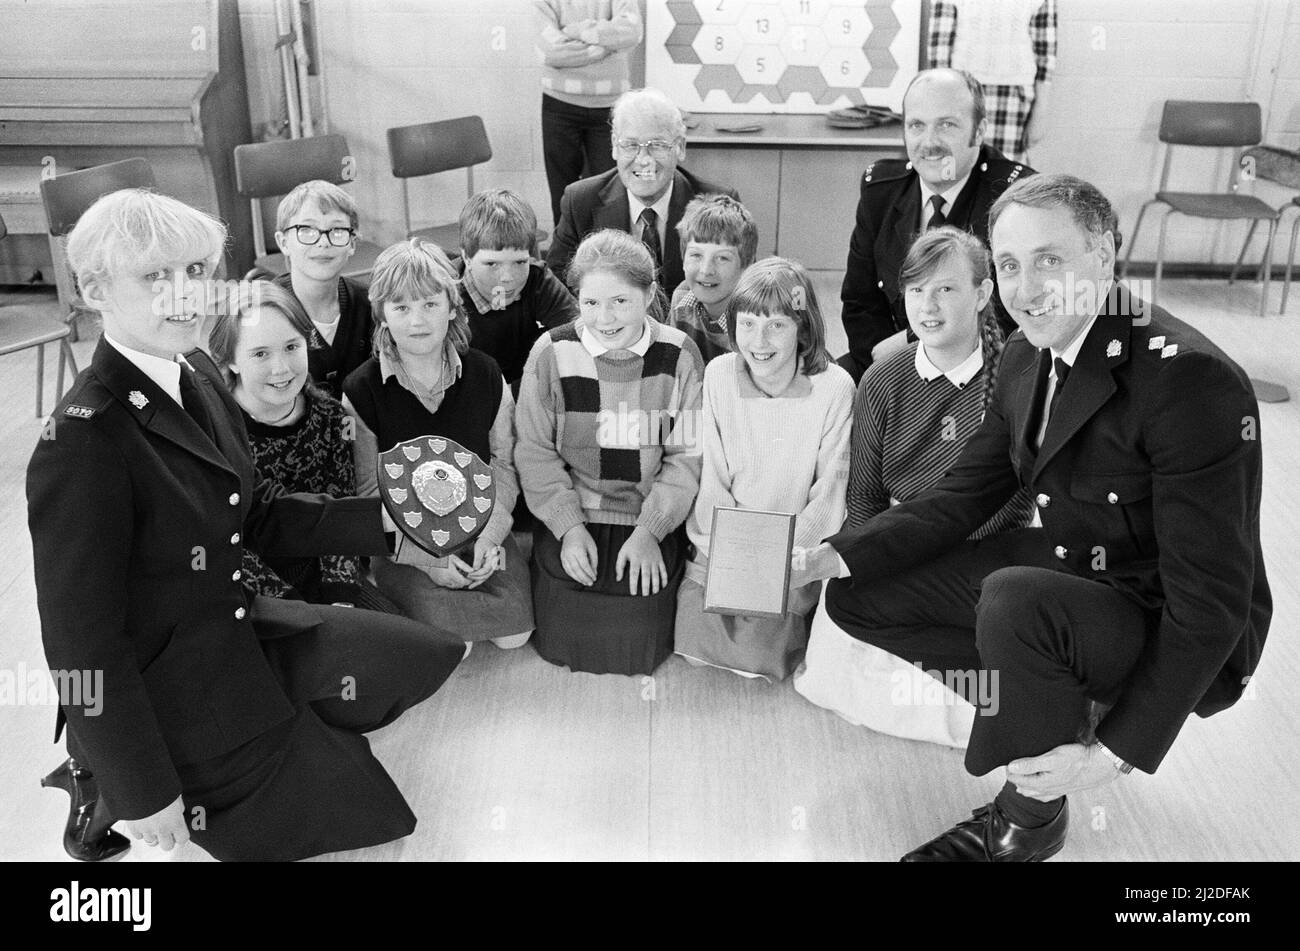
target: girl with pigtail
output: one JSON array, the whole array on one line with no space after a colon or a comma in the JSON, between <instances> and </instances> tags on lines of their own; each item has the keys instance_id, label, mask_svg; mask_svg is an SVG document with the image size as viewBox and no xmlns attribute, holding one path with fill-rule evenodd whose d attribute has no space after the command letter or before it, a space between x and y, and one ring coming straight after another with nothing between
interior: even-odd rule
<instances>
[{"instance_id":1,"label":"girl with pigtail","mask_svg":"<svg viewBox=\"0 0 1300 951\"><path fill-rule=\"evenodd\" d=\"M992 396L1003 341L992 303L994 291L988 251L978 237L947 225L927 231L915 240L904 261L899 276L910 326L919 340L869 369L859 385L855 401L848 499L848 525L859 525L891 505L908 500L935 485L955 463L966 442L979 427ZM1034 504L1024 489L970 536L974 539L1030 524Z\"/></svg>"}]
</instances>

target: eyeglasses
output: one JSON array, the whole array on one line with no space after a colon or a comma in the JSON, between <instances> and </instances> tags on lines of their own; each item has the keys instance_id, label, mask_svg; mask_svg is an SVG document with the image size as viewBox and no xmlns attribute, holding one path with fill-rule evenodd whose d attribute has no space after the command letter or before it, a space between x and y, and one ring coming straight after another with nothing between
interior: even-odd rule
<instances>
[{"instance_id":1,"label":"eyeglasses","mask_svg":"<svg viewBox=\"0 0 1300 951\"><path fill-rule=\"evenodd\" d=\"M305 225L291 225L286 228L287 231L295 231L297 239L302 245L313 246L319 243L322 234L327 236L329 244L336 247L342 247L350 243L356 233L354 229L347 227L336 227L323 231L315 226Z\"/></svg>"},{"instance_id":2,"label":"eyeglasses","mask_svg":"<svg viewBox=\"0 0 1300 951\"><path fill-rule=\"evenodd\" d=\"M621 155L626 158L635 158L643 148L655 159L665 159L675 150L678 140L669 141L656 139L645 142L641 142L631 139L619 139L615 141L615 145Z\"/></svg>"}]
</instances>

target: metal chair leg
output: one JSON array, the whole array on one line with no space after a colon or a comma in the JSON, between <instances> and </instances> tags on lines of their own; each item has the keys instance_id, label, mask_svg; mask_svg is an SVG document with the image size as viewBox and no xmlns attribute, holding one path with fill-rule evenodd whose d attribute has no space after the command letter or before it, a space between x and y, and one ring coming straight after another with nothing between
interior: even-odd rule
<instances>
[{"instance_id":1,"label":"metal chair leg","mask_svg":"<svg viewBox=\"0 0 1300 951\"><path fill-rule=\"evenodd\" d=\"M36 416L39 420L43 415L43 395L44 373L44 344L39 344L37 348L36 400Z\"/></svg>"},{"instance_id":2,"label":"metal chair leg","mask_svg":"<svg viewBox=\"0 0 1300 951\"><path fill-rule=\"evenodd\" d=\"M1238 271L1244 259L1246 252L1255 232L1259 219L1252 219L1248 232L1242 246L1240 253L1230 272L1228 283L1230 286L1234 283Z\"/></svg>"},{"instance_id":3,"label":"metal chair leg","mask_svg":"<svg viewBox=\"0 0 1300 951\"><path fill-rule=\"evenodd\" d=\"M1133 230L1129 238L1128 248L1123 261L1120 274L1120 280L1126 280L1130 260L1136 243L1136 238L1139 232L1141 224L1149 206L1155 203L1155 200L1148 200L1141 208Z\"/></svg>"},{"instance_id":4,"label":"metal chair leg","mask_svg":"<svg viewBox=\"0 0 1300 951\"><path fill-rule=\"evenodd\" d=\"M1163 268L1163 257L1166 239L1167 223L1173 212L1170 210L1165 213L1161 219L1158 241L1155 273L1150 304L1154 307L1158 300Z\"/></svg>"},{"instance_id":5,"label":"metal chair leg","mask_svg":"<svg viewBox=\"0 0 1300 951\"><path fill-rule=\"evenodd\" d=\"M1270 219L1268 223L1268 234L1262 267L1263 272L1259 316L1264 317L1266 312L1271 276L1271 260L1272 248L1277 226L1277 219Z\"/></svg>"},{"instance_id":6,"label":"metal chair leg","mask_svg":"<svg viewBox=\"0 0 1300 951\"><path fill-rule=\"evenodd\" d=\"M1279 315L1285 314L1288 296L1292 278L1292 270L1296 254L1297 242L1297 237L1300 232L1300 214L1298 214L1293 224L1285 273L1281 304L1279 310Z\"/></svg>"}]
</instances>

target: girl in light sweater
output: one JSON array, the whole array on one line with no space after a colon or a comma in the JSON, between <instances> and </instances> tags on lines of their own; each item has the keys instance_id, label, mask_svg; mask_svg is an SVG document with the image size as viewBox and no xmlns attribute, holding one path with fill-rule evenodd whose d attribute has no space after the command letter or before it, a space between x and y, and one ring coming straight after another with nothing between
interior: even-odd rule
<instances>
[{"instance_id":1,"label":"girl in light sweater","mask_svg":"<svg viewBox=\"0 0 1300 951\"><path fill-rule=\"evenodd\" d=\"M704 376L703 463L700 492L686 528L696 550L678 594L676 650L687 659L779 681L789 675L801 659L807 640L807 616L820 595L820 582L791 590L786 614L780 618L724 615L704 612L704 585L714 507L722 506L795 513L795 546L811 548L839 529L844 518L854 388L849 374L828 359L824 324L809 276L800 264L780 258L767 258L749 267L740 278L730 308L734 352L718 356L707 365Z\"/></svg>"}]
</instances>

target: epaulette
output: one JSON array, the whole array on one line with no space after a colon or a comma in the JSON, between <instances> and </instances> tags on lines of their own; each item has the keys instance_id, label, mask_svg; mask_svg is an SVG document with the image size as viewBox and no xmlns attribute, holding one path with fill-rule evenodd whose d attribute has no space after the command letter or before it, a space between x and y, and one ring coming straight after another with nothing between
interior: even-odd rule
<instances>
[{"instance_id":1,"label":"epaulette","mask_svg":"<svg viewBox=\"0 0 1300 951\"><path fill-rule=\"evenodd\" d=\"M64 406L61 413L56 411L56 416L64 416L72 420L88 420L96 414L104 411L113 400L113 395L94 378L87 377L69 391L62 402Z\"/></svg>"},{"instance_id":2,"label":"epaulette","mask_svg":"<svg viewBox=\"0 0 1300 951\"><path fill-rule=\"evenodd\" d=\"M866 169L863 179L864 184L895 181L904 177L911 172L911 162L900 159L887 158L875 161Z\"/></svg>"},{"instance_id":3,"label":"epaulette","mask_svg":"<svg viewBox=\"0 0 1300 951\"><path fill-rule=\"evenodd\" d=\"M1026 168L1025 164L1006 159L993 158L991 161L987 160L980 162L978 167L981 173L988 173L992 164L994 174L1004 178L1008 186L1015 183L1024 173Z\"/></svg>"}]
</instances>

